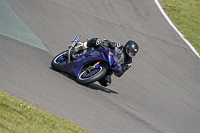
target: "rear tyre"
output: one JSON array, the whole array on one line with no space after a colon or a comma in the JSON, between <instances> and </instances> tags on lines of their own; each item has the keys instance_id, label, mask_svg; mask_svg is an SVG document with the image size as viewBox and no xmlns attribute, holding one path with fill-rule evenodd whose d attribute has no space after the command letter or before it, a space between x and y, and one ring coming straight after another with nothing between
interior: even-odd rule
<instances>
[{"instance_id":1,"label":"rear tyre","mask_svg":"<svg viewBox=\"0 0 200 133\"><path fill-rule=\"evenodd\" d=\"M104 77L107 72L107 69L103 66L98 67L100 68L95 68L89 72L88 72L86 68L83 68L81 72L77 78L77 82L83 85L90 84L101 79L103 77Z\"/></svg>"},{"instance_id":2,"label":"rear tyre","mask_svg":"<svg viewBox=\"0 0 200 133\"><path fill-rule=\"evenodd\" d=\"M66 60L67 59L63 60L63 55L64 55L69 51L68 50L61 52L61 53L54 57L52 61L51 62L51 68L56 71L61 72L62 70L61 71L62 66L66 64Z\"/></svg>"}]
</instances>

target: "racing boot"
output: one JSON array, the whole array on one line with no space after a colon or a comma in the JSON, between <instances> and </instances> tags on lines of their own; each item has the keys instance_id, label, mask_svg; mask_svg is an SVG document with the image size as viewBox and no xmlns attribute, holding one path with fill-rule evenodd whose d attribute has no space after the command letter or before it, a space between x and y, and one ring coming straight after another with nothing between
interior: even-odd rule
<instances>
[{"instance_id":1,"label":"racing boot","mask_svg":"<svg viewBox=\"0 0 200 133\"><path fill-rule=\"evenodd\" d=\"M103 78L98 81L101 85L106 87L110 85L111 83L111 75L105 75Z\"/></svg>"}]
</instances>

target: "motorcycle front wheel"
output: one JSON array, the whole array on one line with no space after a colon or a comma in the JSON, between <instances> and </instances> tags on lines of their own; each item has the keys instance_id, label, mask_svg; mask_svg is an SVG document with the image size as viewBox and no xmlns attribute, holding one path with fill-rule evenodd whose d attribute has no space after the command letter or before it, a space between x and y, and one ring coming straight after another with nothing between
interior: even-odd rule
<instances>
[{"instance_id":1,"label":"motorcycle front wheel","mask_svg":"<svg viewBox=\"0 0 200 133\"><path fill-rule=\"evenodd\" d=\"M86 68L85 66L81 71L81 72L78 77L77 80L77 82L84 85L93 83L94 82L99 80L105 76L107 72L107 69L103 66L98 67L100 68L93 68L92 70L88 71L88 68L90 68L90 66Z\"/></svg>"},{"instance_id":2,"label":"motorcycle front wheel","mask_svg":"<svg viewBox=\"0 0 200 133\"><path fill-rule=\"evenodd\" d=\"M69 51L67 50L62 52L61 53L54 57L52 61L51 62L51 68L56 71L61 72L62 70L61 69L64 64L66 64L66 58L64 61L63 56L64 55Z\"/></svg>"}]
</instances>

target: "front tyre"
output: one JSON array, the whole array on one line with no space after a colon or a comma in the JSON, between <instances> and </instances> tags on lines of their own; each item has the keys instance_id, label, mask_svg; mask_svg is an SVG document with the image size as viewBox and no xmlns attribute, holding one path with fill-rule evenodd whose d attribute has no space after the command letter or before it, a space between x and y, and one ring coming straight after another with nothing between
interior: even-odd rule
<instances>
[{"instance_id":1,"label":"front tyre","mask_svg":"<svg viewBox=\"0 0 200 133\"><path fill-rule=\"evenodd\" d=\"M107 69L103 66L98 67L100 68L95 68L90 71L89 71L86 69L85 68L83 69L82 70L78 77L77 78L77 82L84 85L93 83L94 82L99 80L105 76L107 72Z\"/></svg>"},{"instance_id":2,"label":"front tyre","mask_svg":"<svg viewBox=\"0 0 200 133\"><path fill-rule=\"evenodd\" d=\"M54 57L52 61L51 62L51 68L56 71L61 72L62 70L61 69L64 64L66 64L66 60L63 60L63 55L64 55L69 51L67 50L62 52L61 53Z\"/></svg>"}]
</instances>

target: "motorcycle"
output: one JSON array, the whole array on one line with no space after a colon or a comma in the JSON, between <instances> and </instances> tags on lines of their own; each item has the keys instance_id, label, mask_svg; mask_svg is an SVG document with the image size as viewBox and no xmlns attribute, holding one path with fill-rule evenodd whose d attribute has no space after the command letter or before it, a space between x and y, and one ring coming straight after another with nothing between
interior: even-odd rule
<instances>
[{"instance_id":1,"label":"motorcycle","mask_svg":"<svg viewBox=\"0 0 200 133\"><path fill-rule=\"evenodd\" d=\"M121 60L122 54L116 54L115 51L110 49L103 45L101 45L96 49L90 48L83 52L84 53L76 54L75 56L71 54L71 49L82 44L79 42L82 36L76 36L69 46L69 49L62 52L56 56L55 56L51 62L51 66L53 70L60 72L64 72L74 77L79 84L85 85L90 84L99 80L105 76L107 74L120 73L122 72L122 68L119 62ZM64 54L65 56L67 53L68 57L67 58L63 58ZM71 57L74 56L73 58Z\"/></svg>"}]
</instances>

